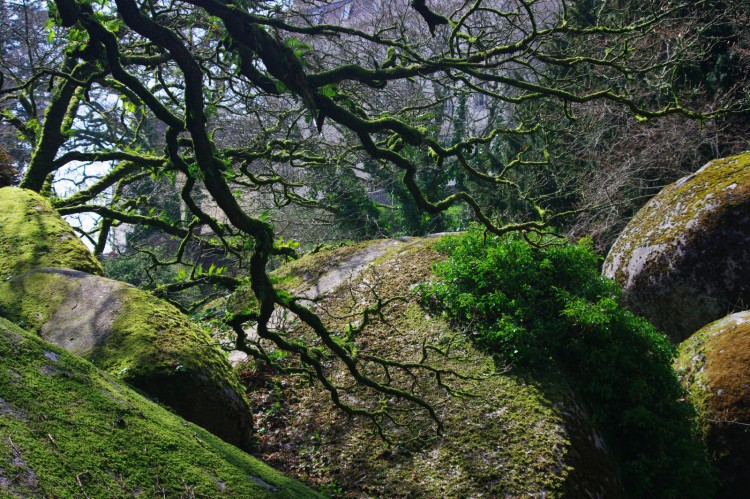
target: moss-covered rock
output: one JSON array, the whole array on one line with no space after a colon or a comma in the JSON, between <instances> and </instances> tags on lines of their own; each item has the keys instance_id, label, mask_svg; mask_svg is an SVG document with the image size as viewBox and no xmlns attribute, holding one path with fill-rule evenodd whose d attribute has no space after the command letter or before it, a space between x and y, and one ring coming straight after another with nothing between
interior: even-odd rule
<instances>
[{"instance_id":1,"label":"moss-covered rock","mask_svg":"<svg viewBox=\"0 0 750 499\"><path fill-rule=\"evenodd\" d=\"M85 361L22 330L0 317L0 497L216 497L239 498L283 497L292 498L320 497L308 488L148 400Z\"/></svg>"},{"instance_id":2,"label":"moss-covered rock","mask_svg":"<svg viewBox=\"0 0 750 499\"><path fill-rule=\"evenodd\" d=\"M11 187L0 188L0 280L33 269L48 267L68 268L99 275L103 274L102 267L76 235L68 224L50 206L45 199L33 191Z\"/></svg>"},{"instance_id":3,"label":"moss-covered rock","mask_svg":"<svg viewBox=\"0 0 750 499\"><path fill-rule=\"evenodd\" d=\"M0 314L38 334L43 338L87 359L102 369L136 387L172 408L183 417L204 427L229 442L244 448L249 447L252 434L252 421L249 408L236 374L221 351L214 345L209 336L174 307L146 292L120 282L72 270L58 269L38 269L15 276L0 284Z\"/></svg>"},{"instance_id":4,"label":"moss-covered rock","mask_svg":"<svg viewBox=\"0 0 750 499\"><path fill-rule=\"evenodd\" d=\"M631 310L643 316L679 343L703 326L722 317L738 305L750 302L750 152L741 155L712 161L695 173L666 187L643 208L638 213L628 225L613 246L604 264L604 275L616 280L624 288L624 300Z\"/></svg>"},{"instance_id":5,"label":"moss-covered rock","mask_svg":"<svg viewBox=\"0 0 750 499\"><path fill-rule=\"evenodd\" d=\"M698 410L700 423L709 448L719 467L721 487L721 497L732 498L745 496L750 488L750 430L750 340L750 310L733 314L706 326L681 344L679 358L676 366L695 406Z\"/></svg>"},{"instance_id":6,"label":"moss-covered rock","mask_svg":"<svg viewBox=\"0 0 750 499\"><path fill-rule=\"evenodd\" d=\"M324 489L346 497L623 497L616 464L575 395L557 372L531 374L497 372L494 360L475 349L470 340L439 317L430 316L418 303L412 292L414 285L431 278L431 265L441 256L431 248L435 239L408 239L375 241L308 256L281 268L275 275L292 294L307 297L327 324L340 332L361 317L362 308L373 304L377 297L405 297L390 303L357 338L358 356L372 355L418 363L425 354L430 365L445 371L441 379L463 395L450 396L429 372L413 369L413 378L400 380L436 407L446 429L437 436L430 420L417 412L408 417L410 428L385 424L386 431L398 444L389 445L375 435L370 421L350 418L334 406L317 383L311 385L306 378L264 371L261 365L248 364L247 380L263 389L250 392L254 406L259 408L257 433L261 455L288 473L319 484ZM289 316L277 318L293 340L302 337L310 345L317 340ZM349 402L379 401L376 395L362 388L354 388L341 395ZM344 365L327 357L328 376L345 386ZM239 297L229 303L239 307ZM398 368L391 373L398 380Z\"/></svg>"}]
</instances>

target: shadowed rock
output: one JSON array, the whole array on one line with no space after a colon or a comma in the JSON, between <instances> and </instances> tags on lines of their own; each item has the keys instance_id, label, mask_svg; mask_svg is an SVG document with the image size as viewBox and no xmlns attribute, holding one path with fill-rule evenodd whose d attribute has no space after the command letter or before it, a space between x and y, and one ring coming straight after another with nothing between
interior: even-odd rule
<instances>
[{"instance_id":1,"label":"shadowed rock","mask_svg":"<svg viewBox=\"0 0 750 499\"><path fill-rule=\"evenodd\" d=\"M625 304L635 313L641 315L668 334L676 342L681 341L703 326L750 303L750 152L742 155L712 161L695 173L666 187L637 213L614 244L604 264L603 275L615 279L622 287Z\"/></svg>"}]
</instances>

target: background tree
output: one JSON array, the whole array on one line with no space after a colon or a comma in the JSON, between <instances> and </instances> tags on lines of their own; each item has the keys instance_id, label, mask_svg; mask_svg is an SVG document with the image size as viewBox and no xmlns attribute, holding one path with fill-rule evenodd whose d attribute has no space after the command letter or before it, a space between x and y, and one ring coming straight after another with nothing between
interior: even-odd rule
<instances>
[{"instance_id":1,"label":"background tree","mask_svg":"<svg viewBox=\"0 0 750 499\"><path fill-rule=\"evenodd\" d=\"M46 194L63 215L93 214L99 217L95 228L80 228L101 254L112 227L119 224L155 228L173 241L170 255L150 254L153 265L185 269L180 280L158 287L168 297L196 289L235 289L245 282L252 295L225 320L236 334L236 347L271 362L265 344L290 353L295 369L319 380L337 405L350 414L369 417L382 429L404 405L424 411L441 427L434 409L387 373L409 367L395 361L363 355L357 336L378 308L365 310L362 322L344 331L330 330L304 299L279 290L267 272L281 260L295 257L295 246L284 239L277 221L312 215L308 220L349 220L361 210L365 237L385 226L379 214L388 202L402 205L399 232L422 233L451 227L447 220L477 219L490 233L539 232L581 208L567 197L565 152L558 150L575 116L588 108L616 108L622 114L643 122L674 115L705 120L741 108L736 90L721 88L709 104L681 91L687 87L685 53L707 54L700 34L674 28L693 21L688 7L667 2L636 12L618 2L603 2L593 17L580 15L577 2L520 0L510 1L382 3L362 25L332 22L330 2L295 3L194 0L97 1L57 0L49 7L51 46L57 55L11 81L10 69L3 69L2 95L7 121L19 131L30 152L20 185ZM327 378L324 359L332 354L345 364L352 381L370 388L384 401L381 405L349 402L341 395L347 384ZM314 330L318 344L303 344L272 324L278 309ZM217 253L232 272L206 271L198 254ZM393 192L379 207L361 186L370 184ZM27 110L24 101L46 81L44 105ZM143 194L172 184L180 199L179 217L174 197ZM246 330L251 324L261 341L249 340Z\"/></svg>"}]
</instances>

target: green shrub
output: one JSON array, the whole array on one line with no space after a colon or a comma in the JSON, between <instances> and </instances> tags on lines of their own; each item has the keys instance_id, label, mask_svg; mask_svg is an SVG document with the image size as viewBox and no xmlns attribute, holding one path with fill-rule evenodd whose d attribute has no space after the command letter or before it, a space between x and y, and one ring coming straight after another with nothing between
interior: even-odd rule
<instances>
[{"instance_id":1,"label":"green shrub","mask_svg":"<svg viewBox=\"0 0 750 499\"><path fill-rule=\"evenodd\" d=\"M547 235L533 245L519 235L485 236L480 229L473 229L463 235L443 238L437 248L450 256L435 268L438 281L423 287L423 298L469 332L479 345L494 355L500 364L510 364L517 369L540 370L553 363L563 371L589 406L594 419L621 458L626 488L632 497L710 497L713 486L713 472L704 447L692 435L692 408L687 404L672 367L675 349L665 337L644 320L629 313L619 305L619 291L615 283L599 275L599 257L595 255L588 240L573 245Z\"/></svg>"}]
</instances>

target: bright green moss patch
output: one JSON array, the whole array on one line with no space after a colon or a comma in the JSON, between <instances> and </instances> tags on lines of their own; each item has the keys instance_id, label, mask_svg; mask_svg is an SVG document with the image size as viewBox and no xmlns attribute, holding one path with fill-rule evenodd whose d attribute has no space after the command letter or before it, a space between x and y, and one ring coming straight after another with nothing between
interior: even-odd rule
<instances>
[{"instance_id":1,"label":"bright green moss patch","mask_svg":"<svg viewBox=\"0 0 750 499\"><path fill-rule=\"evenodd\" d=\"M148 293L117 282L78 274L67 275L63 272L42 270L27 273L0 284L0 308L6 316L45 336L55 337L56 321L67 321L70 316L77 317L84 313L88 303L75 303L76 299L88 293L107 293L106 301L115 304L109 311L101 311L110 314L109 318L94 317L102 322L96 326L110 329L105 341L80 343L75 353L85 356L100 368L126 380L137 376L149 376L165 370L202 372L220 385L225 385L241 392L235 376L219 351L211 342L209 337L174 307ZM111 289L103 290L102 283L111 284Z\"/></svg>"},{"instance_id":2,"label":"bright green moss patch","mask_svg":"<svg viewBox=\"0 0 750 499\"><path fill-rule=\"evenodd\" d=\"M11 187L0 188L0 279L36 268L50 267L69 268L99 275L103 273L101 266L68 225L49 205L42 197L32 191Z\"/></svg>"},{"instance_id":3,"label":"bright green moss patch","mask_svg":"<svg viewBox=\"0 0 750 499\"><path fill-rule=\"evenodd\" d=\"M317 496L312 491L213 436L204 430L177 417L100 372L90 364L24 332L0 317L0 495L7 497L89 497L230 497L234 498L279 497L301 498Z\"/></svg>"}]
</instances>

